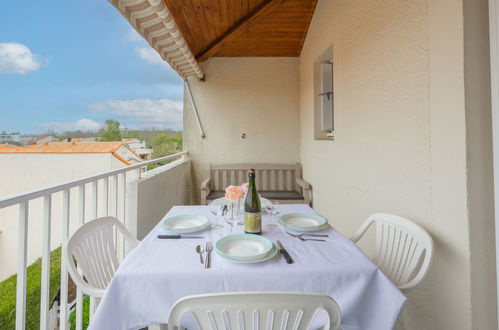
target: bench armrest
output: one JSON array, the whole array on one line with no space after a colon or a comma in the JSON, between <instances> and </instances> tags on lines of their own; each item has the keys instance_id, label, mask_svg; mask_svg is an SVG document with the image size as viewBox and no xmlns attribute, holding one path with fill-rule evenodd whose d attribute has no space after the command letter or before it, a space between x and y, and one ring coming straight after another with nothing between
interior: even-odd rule
<instances>
[{"instance_id":1,"label":"bench armrest","mask_svg":"<svg viewBox=\"0 0 499 330\"><path fill-rule=\"evenodd\" d=\"M296 181L297 184L303 188L301 189L310 189L310 184L304 180L300 178L297 178Z\"/></svg>"},{"instance_id":2,"label":"bench armrest","mask_svg":"<svg viewBox=\"0 0 499 330\"><path fill-rule=\"evenodd\" d=\"M210 190L209 186L211 179L212 178L208 178L204 180L201 184L201 189L204 190Z\"/></svg>"},{"instance_id":3,"label":"bench armrest","mask_svg":"<svg viewBox=\"0 0 499 330\"><path fill-rule=\"evenodd\" d=\"M200 197L201 201L201 205L206 205L207 203L207 197L210 191L210 184L211 178L207 178L202 182L200 187L201 189L201 193Z\"/></svg>"},{"instance_id":4,"label":"bench armrest","mask_svg":"<svg viewBox=\"0 0 499 330\"><path fill-rule=\"evenodd\" d=\"M311 205L312 196L311 191L310 184L304 180L300 178L297 178L296 180L296 184L300 186L302 188L303 194L305 200L305 204Z\"/></svg>"}]
</instances>

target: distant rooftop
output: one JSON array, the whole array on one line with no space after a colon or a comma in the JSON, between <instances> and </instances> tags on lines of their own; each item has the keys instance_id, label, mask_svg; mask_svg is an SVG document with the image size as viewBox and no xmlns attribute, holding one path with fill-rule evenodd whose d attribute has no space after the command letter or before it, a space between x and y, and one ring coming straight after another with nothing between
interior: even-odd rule
<instances>
[{"instance_id":1,"label":"distant rooftop","mask_svg":"<svg viewBox=\"0 0 499 330\"><path fill-rule=\"evenodd\" d=\"M96 142L97 140L97 138L95 137L84 137L82 138L71 138L70 142Z\"/></svg>"},{"instance_id":2,"label":"distant rooftop","mask_svg":"<svg viewBox=\"0 0 499 330\"><path fill-rule=\"evenodd\" d=\"M136 154L121 141L113 141L111 142L45 142L40 144L36 144L24 146L15 146L4 144L0 144L0 154L13 153L25 154L26 153L53 153L57 154L62 153L111 153L121 161L128 165L136 163L141 161L141 157Z\"/></svg>"},{"instance_id":3,"label":"distant rooftop","mask_svg":"<svg viewBox=\"0 0 499 330\"><path fill-rule=\"evenodd\" d=\"M44 135L42 136L38 136L31 140L27 141L27 144L31 145L32 144L37 144L45 142L51 142L55 140L56 139L52 136L48 135Z\"/></svg>"}]
</instances>

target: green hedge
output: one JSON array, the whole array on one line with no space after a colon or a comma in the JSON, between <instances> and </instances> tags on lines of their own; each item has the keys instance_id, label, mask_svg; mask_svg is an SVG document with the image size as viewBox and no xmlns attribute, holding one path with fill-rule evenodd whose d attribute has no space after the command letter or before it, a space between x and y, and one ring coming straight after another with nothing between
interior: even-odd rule
<instances>
[{"instance_id":1,"label":"green hedge","mask_svg":"<svg viewBox=\"0 0 499 330\"><path fill-rule=\"evenodd\" d=\"M26 329L39 329L40 311L41 275L41 257L28 267L27 272L26 295ZM16 306L16 274L0 283L0 329L15 329ZM50 302L57 294L60 287L60 267L61 249L59 248L51 252L50 279Z\"/></svg>"}]
</instances>

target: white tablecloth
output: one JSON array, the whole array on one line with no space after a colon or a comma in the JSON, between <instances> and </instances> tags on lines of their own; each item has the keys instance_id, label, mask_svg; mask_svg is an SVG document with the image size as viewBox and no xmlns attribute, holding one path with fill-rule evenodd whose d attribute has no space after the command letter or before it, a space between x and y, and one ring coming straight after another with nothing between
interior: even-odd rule
<instances>
[{"instance_id":1,"label":"white tablecloth","mask_svg":"<svg viewBox=\"0 0 499 330\"><path fill-rule=\"evenodd\" d=\"M158 239L156 235L165 233L159 223L144 239L137 248L131 251L118 270L111 282L91 322L89 329L135 329L158 323L167 323L169 312L174 303L184 296L205 293L243 291L297 291L322 293L333 297L341 309L343 329L391 329L406 298L396 287L352 242L333 229L326 230L331 236L327 242L300 241L286 234L280 226L266 231L265 225L270 222L270 215L264 215L264 235L275 242L279 238L294 260L294 264L286 264L281 254L266 262L258 264L238 264L227 262L212 252L212 269L204 269L199 261L199 255L194 251L197 244L204 246L206 240L218 241L221 230L212 229L201 233L206 239L190 239L172 240ZM200 214L215 220L207 206L176 206L169 211L166 217L183 214ZM280 205L280 213L299 212L315 212L307 205ZM236 226L234 233L242 232L242 226ZM334 227L334 219L329 223Z\"/></svg>"}]
</instances>

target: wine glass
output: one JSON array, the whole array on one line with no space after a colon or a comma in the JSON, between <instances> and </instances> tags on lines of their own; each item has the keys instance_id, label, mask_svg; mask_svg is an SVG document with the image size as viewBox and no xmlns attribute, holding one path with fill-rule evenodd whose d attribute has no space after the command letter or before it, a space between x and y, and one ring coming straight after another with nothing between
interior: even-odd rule
<instances>
[{"instance_id":1,"label":"wine glass","mask_svg":"<svg viewBox=\"0 0 499 330\"><path fill-rule=\"evenodd\" d=\"M272 200L270 204L266 206L267 213L268 212L271 216L271 223L268 225L266 226L270 229L275 229L273 228L277 227L277 223L276 225L273 220L275 214L276 215L278 213L279 205L279 201L277 200Z\"/></svg>"},{"instance_id":2,"label":"wine glass","mask_svg":"<svg viewBox=\"0 0 499 330\"><path fill-rule=\"evenodd\" d=\"M235 215L231 213L230 211L226 213L224 217L225 221L230 225L230 234L232 234L233 233L233 229L235 225L239 222L239 217L233 216Z\"/></svg>"},{"instance_id":3,"label":"wine glass","mask_svg":"<svg viewBox=\"0 0 499 330\"><path fill-rule=\"evenodd\" d=\"M211 227L214 228L220 228L224 226L220 224L219 223L219 216L222 215L222 206L217 203L214 201L212 201L209 206L209 210L213 215L215 219L214 223L213 221Z\"/></svg>"}]
</instances>

